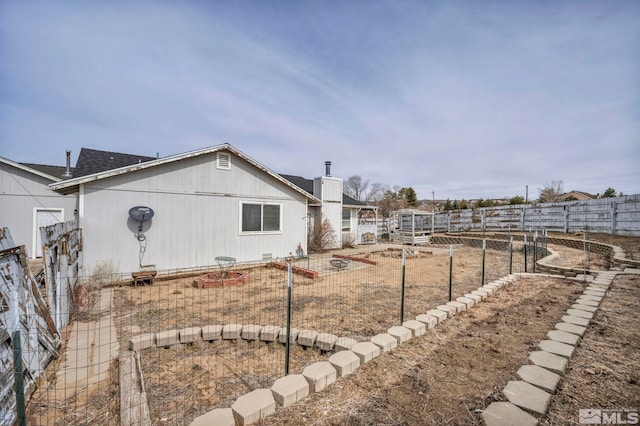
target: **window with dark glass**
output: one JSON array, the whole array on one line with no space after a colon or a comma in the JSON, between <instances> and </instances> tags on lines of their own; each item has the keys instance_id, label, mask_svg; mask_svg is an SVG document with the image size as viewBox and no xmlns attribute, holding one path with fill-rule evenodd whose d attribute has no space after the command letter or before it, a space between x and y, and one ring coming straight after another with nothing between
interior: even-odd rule
<instances>
[{"instance_id":1,"label":"window with dark glass","mask_svg":"<svg viewBox=\"0 0 640 426\"><path fill-rule=\"evenodd\" d=\"M264 204L242 203L242 221L241 228L242 232L276 232L280 230L281 205L275 204Z\"/></svg>"}]
</instances>

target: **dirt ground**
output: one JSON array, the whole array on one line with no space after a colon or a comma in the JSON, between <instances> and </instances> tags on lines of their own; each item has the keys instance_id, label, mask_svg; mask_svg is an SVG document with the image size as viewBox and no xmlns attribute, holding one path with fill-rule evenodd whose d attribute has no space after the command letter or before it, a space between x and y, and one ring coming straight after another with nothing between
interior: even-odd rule
<instances>
[{"instance_id":1,"label":"dirt ground","mask_svg":"<svg viewBox=\"0 0 640 426\"><path fill-rule=\"evenodd\" d=\"M235 342L205 342L168 349L157 348L142 352L142 364L152 418L171 424L179 424L208 409L230 406L237 397L256 388L267 387L284 373L284 350L283 345L241 341ZM338 272L327 266L329 257L318 256L297 265L322 272L316 280L295 277L292 307L293 327L330 333L363 341L399 323L401 287L401 251L385 249L356 255L377 262L375 266L352 261L347 270ZM142 332L202 325L231 323L269 325L284 325L286 308L286 278L283 272L268 268L254 268L250 270L251 282L245 286L202 290L192 287L192 279L182 279L152 287L122 289L124 320L140 327ZM405 270L405 294L404 319L410 319L448 301L449 248L432 247L409 253ZM453 259L452 298L458 297L482 284L482 250L456 245ZM508 274L509 260L507 253L488 249L485 255L485 283ZM290 372L301 372L306 365L326 359L326 355L294 345L290 358ZM559 257L557 261L568 266L580 265L585 260L583 251L558 246ZM524 271L522 252L517 251L512 259L513 272ZM442 356L449 359L457 350L473 353L476 347L451 348ZM592 264L606 265L604 257L593 254L590 258ZM538 316L547 311L549 303L540 302ZM512 326L504 320L503 327ZM496 340L497 347L505 346ZM552 290L559 293L561 286Z\"/></svg>"},{"instance_id":2,"label":"dirt ground","mask_svg":"<svg viewBox=\"0 0 640 426\"><path fill-rule=\"evenodd\" d=\"M616 277L610 289L578 349L572 358L568 370L551 402L547 416L540 418L542 425L578 425L578 413L580 409L609 409L613 410L628 409L640 410L640 319L638 315L640 308L639 276L624 275Z\"/></svg>"},{"instance_id":3,"label":"dirt ground","mask_svg":"<svg viewBox=\"0 0 640 426\"><path fill-rule=\"evenodd\" d=\"M355 375L340 380L329 390L315 394L294 406L282 410L258 424L263 425L294 425L303 424L326 425L458 425L481 424L480 412L493 401L502 400L501 391L508 381L515 379L515 371L526 362L528 354L553 326L582 291L582 284L575 281L539 278L527 278L510 287L502 289L494 296L470 310L461 313L420 337L413 339L392 352L384 354L360 368Z\"/></svg>"},{"instance_id":4,"label":"dirt ground","mask_svg":"<svg viewBox=\"0 0 640 426\"><path fill-rule=\"evenodd\" d=\"M420 337L364 366L352 377L340 380L326 391L312 396L266 420L261 424L452 424L479 424L479 411L495 400L501 400L500 390L526 360L527 355L559 319L581 290L583 283L560 279L535 278L526 279ZM239 340L207 342L141 351L141 361L153 424L187 424L198 415L217 407L228 407L239 396L259 387L270 387L274 380L284 375L284 349L282 345ZM286 322L287 272L265 267L247 268L251 277L248 285L208 289L193 288L193 278L178 279L144 287L123 287L116 292L114 307L118 314L115 327L122 348L132 335L187 327L234 323L283 326ZM402 270L400 251L394 250L360 247L346 252L377 262L373 265L352 261L345 271L337 271L329 266L329 256L315 256L295 264L320 271L320 277L314 280L294 276L291 326L349 337L363 341L399 323ZM449 300L449 247L430 247L409 253L405 269L405 321ZM482 250L456 245L453 258L452 294L455 298L480 286L482 281ZM97 396L81 407L67 400L69 414L60 425L72 418L75 424L99 424L82 414L109 410L110 424L117 424L118 406ZM486 283L508 274L510 261L508 253L487 249L484 277ZM290 360L290 372L296 373L315 361L326 360L327 355L293 345ZM581 267L585 262L584 251L549 245L561 255L556 261L564 266ZM522 250L515 250L511 259L512 272L524 272ZM606 268L607 259L595 254L589 254L590 268ZM108 399L118 398L117 368L110 389L102 391ZM638 239L622 241L632 250L640 246ZM563 424L551 416L548 424ZM620 313L622 319L629 317L628 310Z\"/></svg>"}]
</instances>

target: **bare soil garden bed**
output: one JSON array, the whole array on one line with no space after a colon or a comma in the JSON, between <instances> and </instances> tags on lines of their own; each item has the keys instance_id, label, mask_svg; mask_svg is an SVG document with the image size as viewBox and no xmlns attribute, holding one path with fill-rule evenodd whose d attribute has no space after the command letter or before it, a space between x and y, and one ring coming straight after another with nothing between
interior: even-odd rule
<instances>
[{"instance_id":1,"label":"bare soil garden bed","mask_svg":"<svg viewBox=\"0 0 640 426\"><path fill-rule=\"evenodd\" d=\"M219 341L212 343L204 342L168 349L153 349L142 352L142 362L152 419L163 419L170 423L179 423L209 409L230 406L237 397L256 388L267 387L284 374L284 349L282 345L240 341L234 342ZM299 262L301 267L321 271L318 280L295 276L292 307L294 327L330 333L363 341L400 323L401 265L401 250L385 250L350 254L352 259L347 270L335 271L329 265L329 255ZM141 333L195 326L232 323L285 326L286 318L286 277L283 272L270 268L261 267L249 269L251 280L245 286L219 289L197 289L192 287L189 279L181 279L150 288L123 288L123 313L129 312L126 321L138 327ZM446 247L409 250L406 267L404 319L410 319L448 301L449 251ZM453 262L453 299L477 288L482 282L482 250L463 246L455 246ZM485 283L508 274L509 253L488 249L485 255ZM290 372L301 372L305 366L329 356L294 346L290 359ZM584 261L583 251L559 246L560 261L572 266ZM548 297L547 302L540 302L536 318L554 307L556 295L547 295L540 286L541 297ZM524 271L522 252L515 252L512 261L513 272ZM476 347L459 347L442 354L444 358L455 357L454 350L474 354ZM529 313L523 311L511 317L514 322L529 317ZM359 256L376 265L352 260ZM557 286L548 291L557 293L566 286ZM505 318L503 326L512 326ZM455 322L445 328L457 328ZM483 334L478 341L483 342L487 337ZM564 310L568 306L563 299Z\"/></svg>"},{"instance_id":2,"label":"bare soil garden bed","mask_svg":"<svg viewBox=\"0 0 640 426\"><path fill-rule=\"evenodd\" d=\"M294 406L281 410L273 416L261 421L259 425L296 425L303 424L326 425L458 425L481 424L479 413L493 401L502 400L501 391L508 381L515 379L515 374L520 366L527 363L527 356L545 336L583 289L582 283L561 279L539 278L525 278L510 287L501 289L495 296L443 323L423 336L413 339L392 352L384 354L360 368L354 376L341 379L328 390L315 394Z\"/></svg>"},{"instance_id":3,"label":"bare soil garden bed","mask_svg":"<svg viewBox=\"0 0 640 426\"><path fill-rule=\"evenodd\" d=\"M500 390L526 360L527 354L555 323L584 285L575 281L537 277L500 291L497 296L442 324L437 329L362 367L353 377L338 381L327 390L276 414L262 424L470 424L479 422L478 410L500 398ZM260 387L267 387L284 374L284 349L282 344L240 341L203 342L141 351L141 361L153 424L187 424L198 415L217 407L229 407L238 396ZM230 323L285 326L286 320L287 292L287 272L261 266L239 268L251 276L249 282L240 286L201 289L193 287L193 277L161 282L145 287L122 287L116 290L113 305L118 339L123 350L133 335L188 327ZM376 265L351 260L347 269L338 271L329 264L332 253L295 262L301 267L319 271L319 278L293 277L292 326L349 337L362 341L399 323L402 270L400 252L377 246L338 252L375 261ZM405 270L405 321L449 300L449 246L410 249ZM110 385L93 399L90 388L63 404L68 408L60 420L43 424L118 424L118 397L117 368L114 364ZM455 245L453 261L453 299L480 286L482 281L482 250ZM507 252L486 250L485 283L509 274L509 257ZM290 371L296 373L313 362L326 359L328 355L292 345ZM549 245L561 255L556 261L563 266L581 267L586 257L582 250ZM515 250L512 260L512 272L524 272L522 251ZM589 254L590 268L603 269L607 261L603 256ZM105 423L94 419L111 419ZM630 315L626 310L620 318Z\"/></svg>"}]
</instances>

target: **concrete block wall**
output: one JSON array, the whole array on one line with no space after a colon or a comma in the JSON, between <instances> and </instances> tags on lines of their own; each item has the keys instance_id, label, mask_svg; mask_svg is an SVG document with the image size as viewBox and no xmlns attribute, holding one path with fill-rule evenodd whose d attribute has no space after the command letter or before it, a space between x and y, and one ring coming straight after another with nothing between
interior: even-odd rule
<instances>
[{"instance_id":1,"label":"concrete block wall","mask_svg":"<svg viewBox=\"0 0 640 426\"><path fill-rule=\"evenodd\" d=\"M496 233L488 235L484 234L482 237L474 233L463 233L459 236L434 236L431 241L435 244L464 244L472 247L481 248L482 244L482 238L486 239L488 249L507 250L509 237L513 237L514 241L524 241L523 235L512 235L505 233ZM613 265L623 267L640 268L640 260L626 258L623 250L619 247L606 244L599 242L587 240L586 242L588 250L608 257ZM547 242L553 244L560 245L571 248L583 250L585 243L585 239L565 238L555 236L553 237L547 237ZM538 262L542 262L541 269L542 272L554 273L554 269L548 269L544 259L549 253L545 253L539 246L538 258L544 258ZM566 276L575 276L575 273L583 273L583 270L579 268L574 268L572 272ZM556 272L562 273L567 272L570 268L556 267Z\"/></svg>"}]
</instances>

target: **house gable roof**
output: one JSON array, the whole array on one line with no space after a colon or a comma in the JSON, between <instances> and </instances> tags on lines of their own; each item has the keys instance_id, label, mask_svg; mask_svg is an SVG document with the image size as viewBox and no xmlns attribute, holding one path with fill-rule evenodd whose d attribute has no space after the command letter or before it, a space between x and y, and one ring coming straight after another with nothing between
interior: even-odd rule
<instances>
[{"instance_id":1,"label":"house gable roof","mask_svg":"<svg viewBox=\"0 0 640 426\"><path fill-rule=\"evenodd\" d=\"M578 200L586 200L593 199L597 198L597 197L591 194L581 191L572 190L572 191L565 193L561 195L561 200L565 200L568 198L574 198Z\"/></svg>"},{"instance_id":2,"label":"house gable roof","mask_svg":"<svg viewBox=\"0 0 640 426\"><path fill-rule=\"evenodd\" d=\"M140 170L156 167L161 165L196 157L221 151L227 151L241 158L260 170L279 181L286 186L303 195L311 201L315 203L320 203L319 199L315 197L310 193L302 189L235 148L229 144L223 144L216 146L210 147L184 153L162 158L154 159L144 162L138 162L113 169L106 170L87 175L74 177L71 179L55 183L49 185L52 189L60 193L66 194L78 191L78 187L83 184L100 180Z\"/></svg>"},{"instance_id":3,"label":"house gable roof","mask_svg":"<svg viewBox=\"0 0 640 426\"><path fill-rule=\"evenodd\" d=\"M62 180L61 177L56 177L58 176L57 172L58 166L48 166L25 163L18 163L10 160L0 156L0 163L19 169L24 171L44 178L53 182L56 182ZM64 167L61 167L63 174L65 170Z\"/></svg>"},{"instance_id":4,"label":"house gable roof","mask_svg":"<svg viewBox=\"0 0 640 426\"><path fill-rule=\"evenodd\" d=\"M155 157L143 156L115 152L96 150L82 147L73 174L73 178L77 178L132 165L148 162L156 159Z\"/></svg>"}]
</instances>

